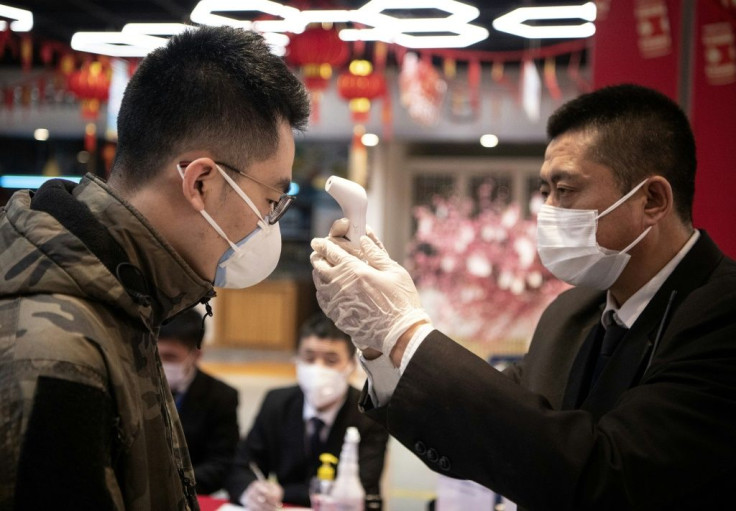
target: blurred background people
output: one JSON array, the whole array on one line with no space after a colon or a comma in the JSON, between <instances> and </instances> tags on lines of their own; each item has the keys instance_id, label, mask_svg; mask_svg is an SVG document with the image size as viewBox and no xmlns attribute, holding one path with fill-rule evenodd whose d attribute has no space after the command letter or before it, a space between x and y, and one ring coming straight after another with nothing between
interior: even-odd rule
<instances>
[{"instance_id":1,"label":"blurred background people","mask_svg":"<svg viewBox=\"0 0 736 511\"><path fill-rule=\"evenodd\" d=\"M187 309L161 328L158 341L158 348L162 363L181 421L195 474L197 493L210 494L222 488L229 472L239 435L237 418L238 396L237 390L200 369L198 363L202 353L200 348L204 333L201 314L195 309Z\"/></svg>"},{"instance_id":2,"label":"blurred background people","mask_svg":"<svg viewBox=\"0 0 736 511\"><path fill-rule=\"evenodd\" d=\"M379 483L383 468L388 435L384 428L361 414L358 409L359 391L349 385L349 379L356 367L354 347L348 335L338 329L330 319L320 312L306 320L300 329L296 360L298 385L275 389L267 393L250 431L238 444L232 471L226 486L232 502L242 504L252 510L272 509L282 502L309 507L309 483L319 465L319 455L327 452L339 457L346 430L350 426L357 426L361 437L359 449L360 478L367 495L380 495ZM274 474L276 481L261 481L250 467L253 462L263 474Z\"/></svg>"}]
</instances>

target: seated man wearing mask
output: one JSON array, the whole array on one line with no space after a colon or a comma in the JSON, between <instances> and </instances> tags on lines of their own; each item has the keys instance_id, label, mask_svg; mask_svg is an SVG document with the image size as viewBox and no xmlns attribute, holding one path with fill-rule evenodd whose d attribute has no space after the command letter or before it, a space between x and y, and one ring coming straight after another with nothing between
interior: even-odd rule
<instances>
[{"instance_id":1,"label":"seated man wearing mask","mask_svg":"<svg viewBox=\"0 0 736 511\"><path fill-rule=\"evenodd\" d=\"M164 371L181 421L196 480L197 494L210 494L222 488L230 468L239 436L237 417L238 397L237 390L201 370L198 363L202 353L200 349L204 333L201 314L196 309L189 309L176 316L173 320L162 326L157 344Z\"/></svg>"},{"instance_id":2,"label":"seated man wearing mask","mask_svg":"<svg viewBox=\"0 0 736 511\"><path fill-rule=\"evenodd\" d=\"M319 465L319 455L327 452L339 457L346 429L351 426L357 427L361 437L359 449L360 478L367 495L378 495L388 435L385 429L358 412L359 391L349 385L348 380L355 367L355 348L346 334L335 327L334 323L320 312L302 324L297 347L297 385L273 390L267 394L249 433L238 445L231 475L226 486L232 502L244 504L251 511L273 509L283 502L309 507L309 483ZM265 474L274 473L278 482L260 481L250 468L252 462Z\"/></svg>"}]
</instances>

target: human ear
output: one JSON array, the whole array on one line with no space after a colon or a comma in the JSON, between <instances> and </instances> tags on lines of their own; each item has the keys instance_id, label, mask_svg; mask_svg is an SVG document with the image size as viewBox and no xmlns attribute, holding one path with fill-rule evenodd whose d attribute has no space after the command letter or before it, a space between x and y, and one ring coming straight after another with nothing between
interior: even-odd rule
<instances>
[{"instance_id":1,"label":"human ear","mask_svg":"<svg viewBox=\"0 0 736 511\"><path fill-rule=\"evenodd\" d=\"M673 209L673 194L671 185L663 176L652 176L643 187L646 197L646 202L644 211L650 225L657 223L662 218L669 214Z\"/></svg>"},{"instance_id":2,"label":"human ear","mask_svg":"<svg viewBox=\"0 0 736 511\"><path fill-rule=\"evenodd\" d=\"M185 198L195 210L199 212L205 209L205 195L210 192L212 185L212 178L215 173L215 163L209 158L202 157L191 161L186 167L182 168L182 192Z\"/></svg>"}]
</instances>

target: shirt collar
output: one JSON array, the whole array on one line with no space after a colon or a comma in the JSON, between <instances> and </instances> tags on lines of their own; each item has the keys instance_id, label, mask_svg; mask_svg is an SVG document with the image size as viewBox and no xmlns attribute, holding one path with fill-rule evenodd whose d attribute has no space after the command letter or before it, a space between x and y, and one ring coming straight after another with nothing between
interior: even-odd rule
<instances>
[{"instance_id":1,"label":"shirt collar","mask_svg":"<svg viewBox=\"0 0 736 511\"><path fill-rule=\"evenodd\" d=\"M306 399L304 400L303 415L305 422L310 420L312 418L316 417L323 421L327 427L331 427L334 424L336 417L347 398L347 392L343 399L338 400L328 408L322 411L317 411L314 407L310 405Z\"/></svg>"},{"instance_id":2,"label":"shirt collar","mask_svg":"<svg viewBox=\"0 0 736 511\"><path fill-rule=\"evenodd\" d=\"M610 322L609 317L611 317L621 326L630 328L638 318L659 289L696 242L700 235L699 231L696 229L689 239L676 255L649 281L635 293L620 307L619 307L609 291L607 295L606 305L602 317L602 321L605 328ZM609 310L613 310L614 314L610 316L606 314Z\"/></svg>"}]
</instances>

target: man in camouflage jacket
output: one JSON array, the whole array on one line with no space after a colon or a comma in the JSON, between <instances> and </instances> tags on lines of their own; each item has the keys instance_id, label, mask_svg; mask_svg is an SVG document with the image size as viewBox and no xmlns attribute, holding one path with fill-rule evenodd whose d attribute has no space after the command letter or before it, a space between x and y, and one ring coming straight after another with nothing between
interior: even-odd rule
<instances>
[{"instance_id":1,"label":"man in camouflage jacket","mask_svg":"<svg viewBox=\"0 0 736 511\"><path fill-rule=\"evenodd\" d=\"M0 509L178 510L197 509L194 477L179 419L163 373L156 346L159 327L168 318L213 296L219 265L230 252L229 239L243 240L269 222L270 207L280 200L268 189L290 180L294 153L292 129L303 127L310 109L303 87L257 35L228 27L194 29L176 37L144 60L128 86L120 111L118 152L108 183L89 174L78 184L52 179L35 192L18 191L0 212ZM237 195L216 158L230 162L243 172L228 170L229 179L256 205L253 211ZM240 250L258 252L258 245L240 243ZM220 233L203 217L206 210L220 227Z\"/></svg>"}]
</instances>

